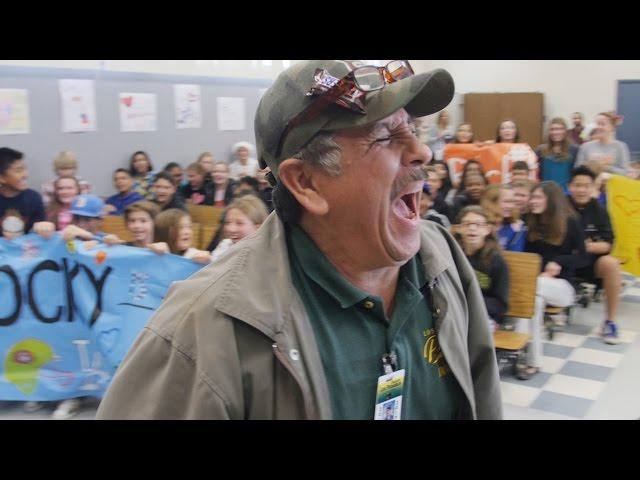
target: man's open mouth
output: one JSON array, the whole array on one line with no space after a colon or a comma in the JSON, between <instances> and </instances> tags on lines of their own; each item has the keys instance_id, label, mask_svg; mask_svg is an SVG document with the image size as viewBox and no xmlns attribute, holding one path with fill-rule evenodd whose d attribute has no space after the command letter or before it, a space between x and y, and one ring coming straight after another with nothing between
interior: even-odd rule
<instances>
[{"instance_id":1,"label":"man's open mouth","mask_svg":"<svg viewBox=\"0 0 640 480\"><path fill-rule=\"evenodd\" d=\"M418 215L419 198L420 190L406 193L396 198L392 204L392 209L399 217L409 219L415 219Z\"/></svg>"}]
</instances>

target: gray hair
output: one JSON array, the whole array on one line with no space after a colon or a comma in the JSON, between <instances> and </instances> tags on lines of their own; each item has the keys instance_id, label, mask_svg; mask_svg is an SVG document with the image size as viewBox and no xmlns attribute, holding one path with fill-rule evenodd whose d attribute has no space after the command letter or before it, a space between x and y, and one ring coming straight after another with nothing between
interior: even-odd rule
<instances>
[{"instance_id":1,"label":"gray hair","mask_svg":"<svg viewBox=\"0 0 640 480\"><path fill-rule=\"evenodd\" d=\"M335 141L333 133L317 133L298 153L291 157L321 169L329 175L334 177L340 175L341 171L341 148ZM295 198L281 181L278 182L273 191L273 201L276 212L283 222L294 225L298 224L303 211L301 206Z\"/></svg>"},{"instance_id":2,"label":"gray hair","mask_svg":"<svg viewBox=\"0 0 640 480\"><path fill-rule=\"evenodd\" d=\"M341 148L335 141L333 133L327 133L323 132L317 134L298 152L292 158L298 159L308 163L313 166L320 168L328 174L332 176L338 176L341 172Z\"/></svg>"}]
</instances>

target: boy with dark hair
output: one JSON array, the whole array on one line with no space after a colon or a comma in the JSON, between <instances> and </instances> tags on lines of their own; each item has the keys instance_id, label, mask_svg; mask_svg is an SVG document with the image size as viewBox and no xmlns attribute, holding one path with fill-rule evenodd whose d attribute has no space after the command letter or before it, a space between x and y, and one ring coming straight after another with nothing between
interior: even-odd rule
<instances>
[{"instance_id":1,"label":"boy with dark hair","mask_svg":"<svg viewBox=\"0 0 640 480\"><path fill-rule=\"evenodd\" d=\"M576 276L590 283L596 283L597 279L602 279L604 289L606 294L607 314L602 331L603 340L610 345L619 343L617 326L615 320L619 299L621 283L621 270L618 260L610 255L614 239L614 235L607 211L592 197L596 179L595 173L587 167L579 166L572 171L569 185L570 201L580 217L581 226L584 232L586 252L592 258L589 266L576 270Z\"/></svg>"},{"instance_id":2,"label":"boy with dark hair","mask_svg":"<svg viewBox=\"0 0 640 480\"><path fill-rule=\"evenodd\" d=\"M434 209L434 202L431 196L429 183L426 180L422 188L423 192L420 198L420 217L427 220L433 221L448 229L452 226L448 218Z\"/></svg>"},{"instance_id":3,"label":"boy with dark hair","mask_svg":"<svg viewBox=\"0 0 640 480\"><path fill-rule=\"evenodd\" d=\"M24 231L29 233L34 223L45 219L45 212L43 202L39 193L27 187L28 171L23 159L24 155L20 152L3 146L0 150L0 235L2 235L2 224L5 217L12 216L20 218L24 223Z\"/></svg>"},{"instance_id":4,"label":"boy with dark hair","mask_svg":"<svg viewBox=\"0 0 640 480\"><path fill-rule=\"evenodd\" d=\"M258 195L259 189L259 182L255 177L245 176L239 180L234 193L235 198L241 194L241 193L246 192L253 194Z\"/></svg>"},{"instance_id":5,"label":"boy with dark hair","mask_svg":"<svg viewBox=\"0 0 640 480\"><path fill-rule=\"evenodd\" d=\"M161 209L163 211L174 208L186 211L187 209L185 204L176 187L172 176L165 171L157 173L153 180L151 190L154 194L154 201Z\"/></svg>"},{"instance_id":6,"label":"boy with dark hair","mask_svg":"<svg viewBox=\"0 0 640 480\"><path fill-rule=\"evenodd\" d=\"M519 160L513 163L512 168L512 174L511 181L513 182L527 180L529 179L529 167L526 161Z\"/></svg>"},{"instance_id":7,"label":"boy with dark hair","mask_svg":"<svg viewBox=\"0 0 640 480\"><path fill-rule=\"evenodd\" d=\"M134 180L129 171L123 168L118 168L114 173L113 179L114 185L119 193L110 197L106 200L105 213L113 215L122 215L127 206L138 201L144 200L144 197L134 190Z\"/></svg>"}]
</instances>

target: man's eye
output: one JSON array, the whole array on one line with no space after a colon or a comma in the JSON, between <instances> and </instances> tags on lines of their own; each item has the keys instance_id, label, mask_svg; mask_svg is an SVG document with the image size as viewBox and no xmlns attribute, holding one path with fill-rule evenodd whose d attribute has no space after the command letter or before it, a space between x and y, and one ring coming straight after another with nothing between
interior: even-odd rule
<instances>
[{"instance_id":1,"label":"man's eye","mask_svg":"<svg viewBox=\"0 0 640 480\"><path fill-rule=\"evenodd\" d=\"M380 142L384 142L392 140L391 139L391 137L383 137L385 138L380 138L376 139L376 143Z\"/></svg>"}]
</instances>

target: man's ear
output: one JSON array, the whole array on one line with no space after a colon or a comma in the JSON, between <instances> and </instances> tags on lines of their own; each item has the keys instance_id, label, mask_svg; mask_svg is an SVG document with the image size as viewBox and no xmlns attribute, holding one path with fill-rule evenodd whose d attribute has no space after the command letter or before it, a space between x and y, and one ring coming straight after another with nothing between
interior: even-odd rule
<instances>
[{"instance_id":1,"label":"man's ear","mask_svg":"<svg viewBox=\"0 0 640 480\"><path fill-rule=\"evenodd\" d=\"M314 215L323 215L327 213L329 209L329 205L321 193L317 191L313 176L314 171L310 168L305 166L301 160L290 158L283 161L278 168L278 173L280 180L287 188L305 210Z\"/></svg>"}]
</instances>

